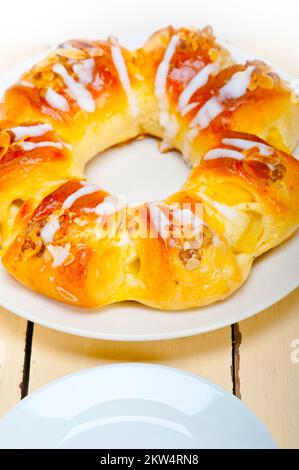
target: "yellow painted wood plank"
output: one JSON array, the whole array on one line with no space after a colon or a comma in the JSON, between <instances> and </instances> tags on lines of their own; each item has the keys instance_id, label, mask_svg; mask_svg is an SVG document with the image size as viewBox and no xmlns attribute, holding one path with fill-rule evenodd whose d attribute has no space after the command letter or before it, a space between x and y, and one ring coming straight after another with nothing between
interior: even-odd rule
<instances>
[{"instance_id":1,"label":"yellow painted wood plank","mask_svg":"<svg viewBox=\"0 0 299 470\"><path fill-rule=\"evenodd\" d=\"M239 372L241 395L244 401L263 421L269 429L280 447L288 447L299 448L299 288L297 290L281 301L260 314L239 324L242 337L240 348L240 367ZM295 351L296 343L298 352Z\"/></svg>"},{"instance_id":2,"label":"yellow painted wood plank","mask_svg":"<svg viewBox=\"0 0 299 470\"><path fill-rule=\"evenodd\" d=\"M168 341L146 342L116 342L93 340L63 334L39 326L35 326L33 338L32 356L30 376L30 392L44 384L63 375L86 368L104 364L119 362L147 362L167 365L175 367L201 375L215 382L229 391L232 391L231 370L231 331L229 327L211 333L189 338Z\"/></svg>"},{"instance_id":3,"label":"yellow painted wood plank","mask_svg":"<svg viewBox=\"0 0 299 470\"><path fill-rule=\"evenodd\" d=\"M21 392L20 385L22 381L23 372L25 340L27 323L26 321L10 313L4 309L0 307L0 417L21 399Z\"/></svg>"}]
</instances>

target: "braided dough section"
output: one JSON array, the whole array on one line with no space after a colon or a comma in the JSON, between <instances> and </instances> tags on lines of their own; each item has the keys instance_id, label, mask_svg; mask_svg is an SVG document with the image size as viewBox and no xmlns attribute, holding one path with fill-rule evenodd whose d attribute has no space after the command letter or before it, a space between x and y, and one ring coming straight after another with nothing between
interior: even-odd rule
<instances>
[{"instance_id":1,"label":"braided dough section","mask_svg":"<svg viewBox=\"0 0 299 470\"><path fill-rule=\"evenodd\" d=\"M210 29L199 30L175 29L169 27L154 34L141 49L131 52L121 47L114 38L104 41L71 40L61 45L57 51L35 66L7 91L1 108L0 161L0 218L2 261L15 278L37 292L74 305L96 307L128 299L163 309L180 309L208 304L227 297L247 279L254 258L280 243L294 232L299 222L298 162L290 155L299 137L299 108L296 97L290 87L264 63L259 61L236 64L228 51L217 43ZM161 151L177 147L193 170L182 189L164 201L145 203L137 207L125 208L122 201L96 186L87 184L84 177L84 165L91 157L111 146L131 139L141 134L149 134L162 138Z\"/></svg>"}]
</instances>

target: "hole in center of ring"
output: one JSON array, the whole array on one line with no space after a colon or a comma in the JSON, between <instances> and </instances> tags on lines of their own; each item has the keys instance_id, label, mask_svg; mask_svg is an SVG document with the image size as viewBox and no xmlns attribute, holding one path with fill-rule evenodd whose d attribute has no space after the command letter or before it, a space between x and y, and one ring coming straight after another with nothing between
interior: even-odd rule
<instances>
[{"instance_id":1,"label":"hole in center of ring","mask_svg":"<svg viewBox=\"0 0 299 470\"><path fill-rule=\"evenodd\" d=\"M105 151L98 156L94 158L87 164L85 173L89 182L96 184L108 191L115 196L124 196L127 203L133 205L149 201L162 200L179 190L182 185L186 180L190 170L184 162L181 154L177 151L170 151L166 153L160 153L158 146L158 140L151 137L146 137L141 140L134 140L112 148Z\"/></svg>"}]
</instances>

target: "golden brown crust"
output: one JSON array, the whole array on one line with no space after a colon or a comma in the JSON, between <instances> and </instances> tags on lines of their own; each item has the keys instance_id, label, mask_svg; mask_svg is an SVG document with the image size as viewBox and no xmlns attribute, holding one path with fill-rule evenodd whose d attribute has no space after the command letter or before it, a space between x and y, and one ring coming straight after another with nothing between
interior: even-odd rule
<instances>
[{"instance_id":1,"label":"golden brown crust","mask_svg":"<svg viewBox=\"0 0 299 470\"><path fill-rule=\"evenodd\" d=\"M0 157L0 222L3 265L23 284L47 296L77 306L96 307L123 300L135 300L150 306L170 310L200 306L226 298L246 280L254 258L280 243L294 232L299 222L299 162L290 154L299 136L299 108L288 85L264 63L259 61L236 64L228 51L216 41L211 28L196 30L169 27L155 33L142 48L132 52L121 47L114 38L104 41L71 40L63 44L43 61L35 66L7 91L1 108ZM182 189L163 201L128 208L104 190L86 183L83 172L85 162L103 149L141 134L150 133L163 139L163 149L177 147L194 168Z\"/></svg>"},{"instance_id":2,"label":"golden brown crust","mask_svg":"<svg viewBox=\"0 0 299 470\"><path fill-rule=\"evenodd\" d=\"M299 194L297 188L297 183L299 176L299 164L295 158L270 146L266 141L249 134L229 132L222 134L220 143L208 152L204 158L202 164L194 169L185 185L185 190L202 198L209 205L209 223L216 223L217 229L230 240L235 252L241 252L250 253L255 257L261 254L279 243L292 234L299 223ZM238 159L225 157L227 150L239 153ZM238 140L251 144L247 150L238 148ZM265 156L255 144L264 146L261 150L270 149ZM231 209L226 215L225 207Z\"/></svg>"}]
</instances>

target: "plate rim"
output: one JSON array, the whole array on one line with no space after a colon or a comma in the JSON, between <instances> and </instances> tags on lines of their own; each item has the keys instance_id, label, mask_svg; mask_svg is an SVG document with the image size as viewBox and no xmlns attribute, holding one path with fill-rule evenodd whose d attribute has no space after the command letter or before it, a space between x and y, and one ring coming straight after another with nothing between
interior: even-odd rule
<instances>
[{"instance_id":1,"label":"plate rim","mask_svg":"<svg viewBox=\"0 0 299 470\"><path fill-rule=\"evenodd\" d=\"M143 341L145 342L176 339L195 336L201 334L213 331L229 326L247 319L256 314L259 314L271 306L275 304L299 287L299 279L295 279L293 283L275 296L270 297L260 304L259 308L252 306L243 311L243 314L234 322L229 319L221 319L216 324L211 324L208 326L201 326L175 332L160 333L145 335L109 334L91 330L82 330L68 326L49 321L41 321L33 315L28 314L18 307L14 307L14 310L4 301L0 299L0 306L17 316L52 330L80 337L84 337L94 339L121 342L132 342ZM171 316L171 312L161 312ZM299 238L299 233L294 235ZM24 289L28 289L24 285ZM217 302L225 302L225 300Z\"/></svg>"},{"instance_id":2,"label":"plate rim","mask_svg":"<svg viewBox=\"0 0 299 470\"><path fill-rule=\"evenodd\" d=\"M214 390L221 394L221 396L233 402L242 409L244 410L247 415L251 415L255 422L265 433L276 449L278 446L272 434L261 419L256 414L253 410L251 410L245 402L232 393L231 393L212 381L201 375L175 367L171 367L163 364L148 363L142 362L124 362L122 363L103 364L103 365L86 368L62 376L47 383L30 393L25 397L17 402L15 405L0 418L0 437L1 435L1 429L3 422L10 418L10 415L18 412L19 408L22 408L27 401L33 400L45 391L63 382L66 382L74 377L84 376L84 375L101 373L102 370L107 369L143 368L150 369L154 371L159 371L159 370L173 373L182 377L189 377L209 388Z\"/></svg>"}]
</instances>

